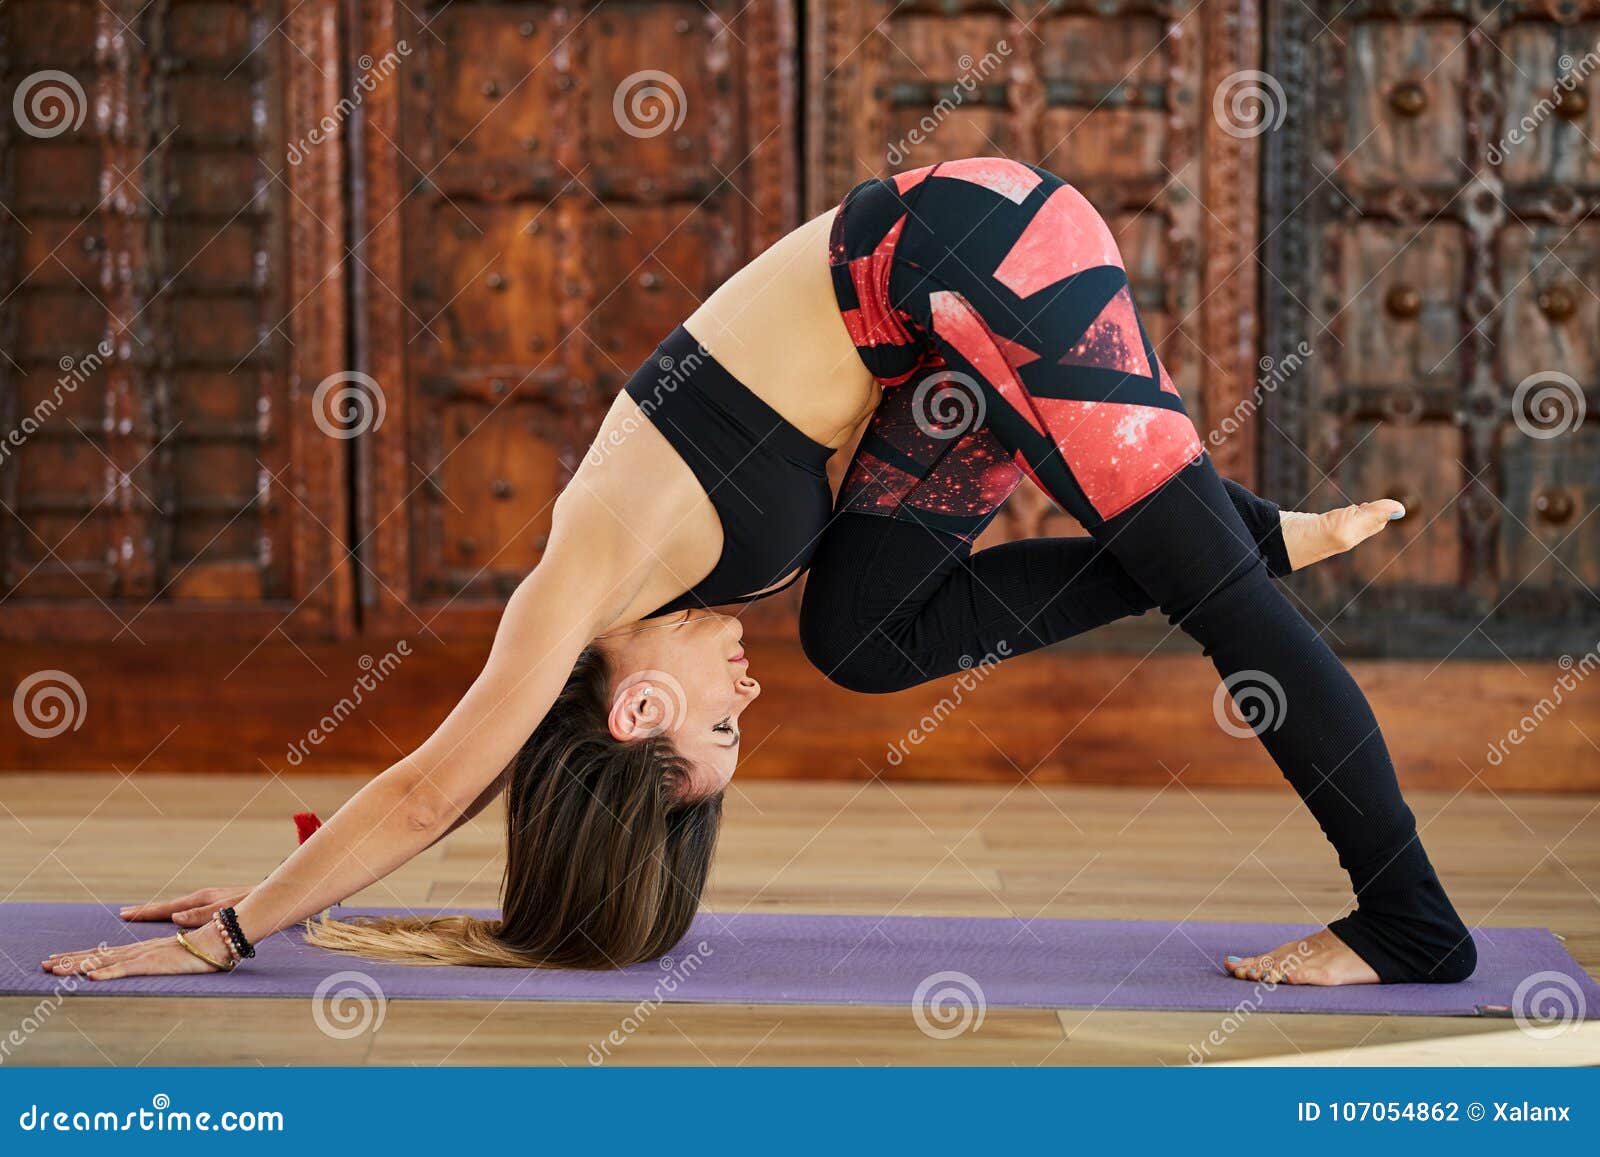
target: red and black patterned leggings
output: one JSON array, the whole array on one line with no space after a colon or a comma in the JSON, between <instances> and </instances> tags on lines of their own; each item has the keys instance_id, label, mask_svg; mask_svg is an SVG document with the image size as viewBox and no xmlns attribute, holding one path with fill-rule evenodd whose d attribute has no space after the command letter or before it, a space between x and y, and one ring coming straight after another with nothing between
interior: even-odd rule
<instances>
[{"instance_id":1,"label":"red and black patterned leggings","mask_svg":"<svg viewBox=\"0 0 1600 1157\"><path fill-rule=\"evenodd\" d=\"M836 297L862 359L884 388L812 563L801 616L801 638L812 661L835 681L862 691L894 690L992 657L1020 653L1153 606L1202 645L1243 717L1320 823L1352 880L1359 907L1329 926L1387 982L1460 981L1475 969L1475 946L1428 862L1371 707L1340 661L1270 579L1267 519L1276 524L1276 508L1220 479L1140 321L1113 232L1083 196L1052 173L1003 158L958 159L854 188L839 207L830 249ZM972 553L971 542L1026 473L1092 536L1014 543Z\"/></svg>"}]
</instances>

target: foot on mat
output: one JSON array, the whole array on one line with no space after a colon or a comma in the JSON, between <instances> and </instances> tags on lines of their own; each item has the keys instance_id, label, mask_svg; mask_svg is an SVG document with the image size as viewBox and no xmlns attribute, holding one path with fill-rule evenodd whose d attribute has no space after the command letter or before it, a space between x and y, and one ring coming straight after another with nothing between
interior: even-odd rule
<instances>
[{"instance_id":1,"label":"foot on mat","mask_svg":"<svg viewBox=\"0 0 1600 1157\"><path fill-rule=\"evenodd\" d=\"M1245 957L1229 956L1224 964L1225 971L1239 979L1317 986L1331 986L1379 983L1378 974L1327 928L1304 939L1286 943L1264 954Z\"/></svg>"}]
</instances>

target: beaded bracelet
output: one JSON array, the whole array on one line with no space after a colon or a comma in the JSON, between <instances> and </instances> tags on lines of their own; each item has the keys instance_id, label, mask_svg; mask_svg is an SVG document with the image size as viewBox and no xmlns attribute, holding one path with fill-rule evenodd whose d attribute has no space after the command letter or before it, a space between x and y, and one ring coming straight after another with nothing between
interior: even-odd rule
<instances>
[{"instance_id":1,"label":"beaded bracelet","mask_svg":"<svg viewBox=\"0 0 1600 1157\"><path fill-rule=\"evenodd\" d=\"M220 918L214 914L211 923L218 933L230 960L236 965L241 960L241 956L231 937L226 926Z\"/></svg>"},{"instance_id":2,"label":"beaded bracelet","mask_svg":"<svg viewBox=\"0 0 1600 1157\"><path fill-rule=\"evenodd\" d=\"M231 906L220 909L216 915L223 927L229 940L242 958L252 958L256 955L254 947L244 935L238 921L235 910Z\"/></svg>"}]
</instances>

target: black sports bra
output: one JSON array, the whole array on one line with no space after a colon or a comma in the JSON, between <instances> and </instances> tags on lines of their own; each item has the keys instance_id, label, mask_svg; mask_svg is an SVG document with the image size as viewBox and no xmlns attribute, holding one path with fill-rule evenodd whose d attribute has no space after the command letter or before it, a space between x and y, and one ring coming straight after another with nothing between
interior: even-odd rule
<instances>
[{"instance_id":1,"label":"black sports bra","mask_svg":"<svg viewBox=\"0 0 1600 1157\"><path fill-rule=\"evenodd\" d=\"M832 498L824 466L834 450L808 437L729 373L681 324L658 346L653 356L630 377L624 388L689 467L708 495L719 517L723 533L722 553L712 571L688 592L651 613L657 615L687 608L747 602L786 590L804 572L831 514Z\"/></svg>"}]
</instances>

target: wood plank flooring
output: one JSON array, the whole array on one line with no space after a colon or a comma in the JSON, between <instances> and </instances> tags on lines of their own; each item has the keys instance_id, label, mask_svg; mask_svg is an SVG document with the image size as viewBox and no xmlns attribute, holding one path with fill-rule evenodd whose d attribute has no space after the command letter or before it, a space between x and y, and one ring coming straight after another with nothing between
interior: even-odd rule
<instances>
[{"instance_id":1,"label":"wood plank flooring","mask_svg":"<svg viewBox=\"0 0 1600 1157\"><path fill-rule=\"evenodd\" d=\"M1152 785L1133 787L1044 786L1020 779L1004 785L749 782L734 789L707 905L722 910L898 914L1324 921L1338 914L1346 898L1342 875L1316 826L1289 791ZM293 810L333 811L359 782L349 777L49 772L0 776L0 895L9 900L121 900L257 879L291 850ZM333 1040L317 1027L307 1001L99 998L66 1001L5 1062L13 1064L585 1064L629 1009L619 1005L392 1001L375 1032ZM1188 1064L1220 1020L1215 1013L989 1009L980 1030L942 1041L923 1035L907 1008L668 1005L660 1006L605 1062L613 1064ZM1550 926L1592 974L1600 969L1600 795L1498 794L1479 789L1409 793L1434 859L1469 923ZM1254 1014L1208 1049L1210 1061L1282 1063L1600 1063L1600 1025L1537 1042L1500 1020ZM499 814L494 810L356 899L374 905L493 905L501 868ZM25 1021L36 1000L0 998L0 1035Z\"/></svg>"}]
</instances>

